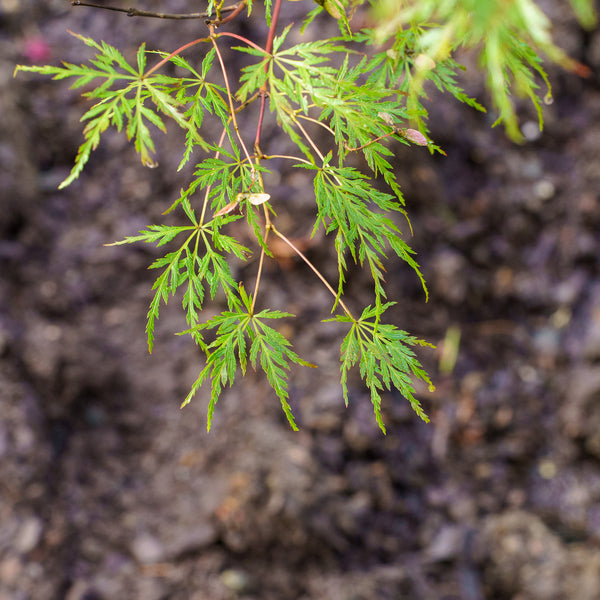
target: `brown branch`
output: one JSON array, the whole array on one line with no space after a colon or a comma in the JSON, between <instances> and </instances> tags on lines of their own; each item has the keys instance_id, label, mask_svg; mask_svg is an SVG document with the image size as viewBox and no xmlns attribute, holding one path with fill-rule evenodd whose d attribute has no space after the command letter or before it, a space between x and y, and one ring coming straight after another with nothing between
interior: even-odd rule
<instances>
[{"instance_id":1,"label":"brown branch","mask_svg":"<svg viewBox=\"0 0 600 600\"><path fill-rule=\"evenodd\" d=\"M89 2L85 2L78 0L72 0L71 6L82 6L102 9L125 13L130 17L145 17L182 20L185 19L206 19L212 16L206 12L198 13L183 13L179 14L175 13L164 13L149 11L133 8L122 8L103 5ZM242 10L246 3L245 0L222 8L219 12L226 13L235 12L236 16Z\"/></svg>"},{"instance_id":2,"label":"brown branch","mask_svg":"<svg viewBox=\"0 0 600 600\"><path fill-rule=\"evenodd\" d=\"M163 58L155 65L144 74L145 79L161 67L173 57L180 54L184 50L197 44L203 42L207 41L211 38L199 38L188 43L182 46Z\"/></svg>"},{"instance_id":3,"label":"brown branch","mask_svg":"<svg viewBox=\"0 0 600 600\"><path fill-rule=\"evenodd\" d=\"M211 24L210 29L211 36L210 38L216 53L221 69L227 93L230 110L231 119L238 139L246 157L251 167L252 173L252 182L254 182L256 171L254 164L251 159L243 139L241 136L236 116L236 111L234 106L233 99L225 65L220 51L216 41L216 36L214 33L214 26Z\"/></svg>"},{"instance_id":4,"label":"brown branch","mask_svg":"<svg viewBox=\"0 0 600 600\"><path fill-rule=\"evenodd\" d=\"M268 92L267 88L266 85L261 87L261 102L258 122L254 146L256 154L261 155L260 146L260 141L263 122L266 105L266 100ZM265 49L266 54L272 54L273 43L281 6L281 0L276 0L272 15L270 28ZM268 72L268 62L265 66L265 72Z\"/></svg>"},{"instance_id":5,"label":"brown branch","mask_svg":"<svg viewBox=\"0 0 600 600\"><path fill-rule=\"evenodd\" d=\"M220 38L225 36L230 37L237 39L261 52L265 52L265 50L255 43L247 38L231 32L224 31L216 34L215 35ZM226 21L222 21L223 24Z\"/></svg>"},{"instance_id":6,"label":"brown branch","mask_svg":"<svg viewBox=\"0 0 600 600\"><path fill-rule=\"evenodd\" d=\"M220 19L220 16L215 23L215 24L219 26L233 20L236 17L243 11L246 6L247 2L246 0L242 0L242 1L238 3L237 7L225 18ZM224 11L226 9L220 9L219 14Z\"/></svg>"},{"instance_id":7,"label":"brown branch","mask_svg":"<svg viewBox=\"0 0 600 600\"><path fill-rule=\"evenodd\" d=\"M355 319L347 306L321 273L299 249L284 235L276 229L274 225L270 224L270 229L302 259L315 274L325 286L333 296L335 299L335 303L340 305L351 320L356 322L356 319Z\"/></svg>"},{"instance_id":8,"label":"brown branch","mask_svg":"<svg viewBox=\"0 0 600 600\"><path fill-rule=\"evenodd\" d=\"M361 150L381 140L391 136L399 132L395 129L391 132L383 135L373 139L366 143L360 146L356 147L349 147L346 142L344 145L345 149L350 152Z\"/></svg>"}]
</instances>

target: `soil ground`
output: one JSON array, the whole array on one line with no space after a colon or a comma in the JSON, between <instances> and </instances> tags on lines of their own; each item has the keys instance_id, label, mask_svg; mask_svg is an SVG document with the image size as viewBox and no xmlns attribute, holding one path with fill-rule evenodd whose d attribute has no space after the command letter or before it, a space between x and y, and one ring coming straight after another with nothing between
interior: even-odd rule
<instances>
[{"instance_id":1,"label":"soil ground","mask_svg":"<svg viewBox=\"0 0 600 600\"><path fill-rule=\"evenodd\" d=\"M103 247L159 219L190 173L177 173L181 138L173 131L159 140L159 169L146 170L122 137L108 134L80 179L63 192L56 189L69 170L81 137L80 117L86 104L64 84L11 73L16 62L81 62L87 52L66 28L115 44L131 54L143 38L166 50L194 37L198 24L133 19L56 0L46 2L1 0L0 19L0 600L296 600L597 600L600 596L600 185L600 33L585 33L567 14L565 2L545 2L566 51L593 69L587 80L553 70L555 102L544 108L546 127L539 136L529 106L520 110L528 142L518 147L491 125L493 118L432 95L432 137L448 154L431 158L424 149L398 147L395 158L414 229L412 241L432 293L427 304L414 274L403 264L388 264L389 296L397 302L388 319L439 347L421 354L438 388L421 396L432 423L421 423L400 396L385 395L386 437L375 425L368 396L357 379L352 382L350 407L344 407L337 381L340 328L319 323L329 316L330 298L314 277L293 261L268 264L264 292L271 302L299 315L288 326L298 352L319 365L319 370L294 370L290 399L302 431L293 433L265 381L252 373L221 398L211 433L205 433L206 392L182 411L178 407L201 367L200 354L188 339L172 335L185 327L176 302L162 311L156 350L149 356L143 331L153 276L146 268L156 254L151 247ZM287 229L301 237L311 229L310 189L283 166L274 192L291 200ZM370 302L367 279L352 272L349 297L359 305ZM326 273L330 268L327 241L322 239L306 250ZM440 370L443 355L459 337L458 358L451 372ZM475 70L465 80L472 94L485 95ZM255 270L252 264L239 275L251 283ZM169 9L185 10L187 3L172 1Z\"/></svg>"}]
</instances>

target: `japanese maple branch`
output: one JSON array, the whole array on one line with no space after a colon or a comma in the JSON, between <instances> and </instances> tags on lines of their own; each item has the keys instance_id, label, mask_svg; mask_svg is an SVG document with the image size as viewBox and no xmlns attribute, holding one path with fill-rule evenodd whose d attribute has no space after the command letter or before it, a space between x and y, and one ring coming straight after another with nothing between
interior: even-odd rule
<instances>
[{"instance_id":1,"label":"japanese maple branch","mask_svg":"<svg viewBox=\"0 0 600 600\"><path fill-rule=\"evenodd\" d=\"M324 156L316 145L315 143L308 133L296 118L295 123L311 146L323 162L325 160Z\"/></svg>"},{"instance_id":2,"label":"japanese maple branch","mask_svg":"<svg viewBox=\"0 0 600 600\"><path fill-rule=\"evenodd\" d=\"M295 119L300 118L313 123L320 126L334 136L335 136L335 132L325 123L322 122L315 119L299 113L297 110L294 114L295 114Z\"/></svg>"},{"instance_id":3,"label":"japanese maple branch","mask_svg":"<svg viewBox=\"0 0 600 600\"><path fill-rule=\"evenodd\" d=\"M269 55L272 51L274 38L280 11L281 5L281 0L275 0L275 4L272 15L271 24L267 40L266 51Z\"/></svg>"},{"instance_id":4,"label":"japanese maple branch","mask_svg":"<svg viewBox=\"0 0 600 600\"><path fill-rule=\"evenodd\" d=\"M238 3L237 7L225 18L220 18L220 15L223 9L219 9L217 20L212 23L215 25L221 25L231 21L239 14L243 11L247 4L247 0L243 0Z\"/></svg>"},{"instance_id":5,"label":"japanese maple branch","mask_svg":"<svg viewBox=\"0 0 600 600\"><path fill-rule=\"evenodd\" d=\"M261 158L265 160L276 159L274 158L286 159L304 163L308 165L312 165L313 163L301 157L290 155L284 155L275 154L271 155L254 156L254 158Z\"/></svg>"},{"instance_id":6,"label":"japanese maple branch","mask_svg":"<svg viewBox=\"0 0 600 600\"><path fill-rule=\"evenodd\" d=\"M157 70L172 58L177 55L178 55L186 49L195 45L199 43L205 42L209 40L209 38L199 38L180 47L167 56L161 60L144 74L144 77L147 77Z\"/></svg>"},{"instance_id":7,"label":"japanese maple branch","mask_svg":"<svg viewBox=\"0 0 600 600\"><path fill-rule=\"evenodd\" d=\"M199 224L203 226L206 213L210 192L212 188L212 185L208 185L205 191L201 215L200 217ZM226 134L228 128L224 127L219 140L218 145L219 149L221 147L224 141ZM218 159L220 155L220 150L215 153L215 159Z\"/></svg>"},{"instance_id":8,"label":"japanese maple branch","mask_svg":"<svg viewBox=\"0 0 600 600\"><path fill-rule=\"evenodd\" d=\"M265 51L269 56L272 52L274 38L280 11L281 5L281 0L275 0L267 42L265 49ZM254 147L257 154L261 155L260 146L260 140L266 105L267 90L266 83L261 89L261 103L257 128ZM265 74L268 70L268 62L265 66Z\"/></svg>"},{"instance_id":9,"label":"japanese maple branch","mask_svg":"<svg viewBox=\"0 0 600 600\"><path fill-rule=\"evenodd\" d=\"M258 291L261 279L264 261L264 259L266 252L264 247L262 247L257 275L253 296L252 298L251 313L254 313L255 305L258 294ZM272 226L270 223L266 230L264 238L264 243L267 243L268 236Z\"/></svg>"},{"instance_id":10,"label":"japanese maple branch","mask_svg":"<svg viewBox=\"0 0 600 600\"><path fill-rule=\"evenodd\" d=\"M214 26L211 25L210 29L211 33L211 41L215 50L220 65L226 88L230 110L231 119L233 123L236 134L246 157L251 166L253 181L254 181L256 170L250 156L245 144L241 136L236 116L236 112L226 70L222 56L216 42L216 37L214 33Z\"/></svg>"},{"instance_id":11,"label":"japanese maple branch","mask_svg":"<svg viewBox=\"0 0 600 600\"><path fill-rule=\"evenodd\" d=\"M319 149L314 141L305 129L301 124L299 120L295 119L295 124L300 130L304 136L314 150L323 162L325 162L325 157ZM342 186L340 179L334 175L334 178L338 184L338 185Z\"/></svg>"},{"instance_id":12,"label":"japanese maple branch","mask_svg":"<svg viewBox=\"0 0 600 600\"><path fill-rule=\"evenodd\" d=\"M357 322L347 306L320 272L298 248L283 234L276 229L274 225L271 224L269 228L301 258L315 274L330 292L346 313L354 322Z\"/></svg>"},{"instance_id":13,"label":"japanese maple branch","mask_svg":"<svg viewBox=\"0 0 600 600\"><path fill-rule=\"evenodd\" d=\"M212 185L208 185L205 192L200 221L200 226L204 223L210 192L212 188ZM260 92L256 92L253 96L249 98L243 103L235 109L235 113L238 113L258 98ZM223 144L227 131L227 127L223 127L223 129L219 140L217 144L217 148L221 148ZM215 154L214 159L219 159L221 152L219 149ZM231 115L227 123L228 125L232 120Z\"/></svg>"},{"instance_id":14,"label":"japanese maple branch","mask_svg":"<svg viewBox=\"0 0 600 600\"><path fill-rule=\"evenodd\" d=\"M71 6L80 6L96 8L125 13L130 17L145 17L180 20L187 19L203 19L212 17L208 12L196 13L165 13L149 11L133 8L123 8L103 5L76 0L72 0ZM243 0L242 2L227 6L220 9L220 13L228 13L235 12L236 16L245 6L247 1Z\"/></svg>"},{"instance_id":15,"label":"japanese maple branch","mask_svg":"<svg viewBox=\"0 0 600 600\"><path fill-rule=\"evenodd\" d=\"M357 147L351 147L346 143L344 143L344 147L347 151L352 152L361 150L377 142L396 134L397 132L395 130L387 134L377 137L362 145Z\"/></svg>"},{"instance_id":16,"label":"japanese maple branch","mask_svg":"<svg viewBox=\"0 0 600 600\"><path fill-rule=\"evenodd\" d=\"M237 39L254 48L262 52L266 51L258 45L252 41L244 37L234 33L230 32L220 32L215 36L219 38L222 37L231 37Z\"/></svg>"}]
</instances>

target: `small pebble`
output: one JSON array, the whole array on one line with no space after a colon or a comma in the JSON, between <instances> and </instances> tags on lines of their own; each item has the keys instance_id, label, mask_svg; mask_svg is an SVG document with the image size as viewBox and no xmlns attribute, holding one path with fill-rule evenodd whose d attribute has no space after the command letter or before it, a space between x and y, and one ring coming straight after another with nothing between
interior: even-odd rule
<instances>
[{"instance_id":1,"label":"small pebble","mask_svg":"<svg viewBox=\"0 0 600 600\"><path fill-rule=\"evenodd\" d=\"M138 562L142 564L150 564L160 562L164 557L164 549L162 543L154 536L145 532L136 536L133 540L131 550L133 555Z\"/></svg>"},{"instance_id":2,"label":"small pebble","mask_svg":"<svg viewBox=\"0 0 600 600\"><path fill-rule=\"evenodd\" d=\"M541 200L548 200L552 198L555 194L556 190L555 185L550 181L546 179L537 182L534 187L534 193L537 198Z\"/></svg>"},{"instance_id":3,"label":"small pebble","mask_svg":"<svg viewBox=\"0 0 600 600\"><path fill-rule=\"evenodd\" d=\"M456 557L459 553L463 543L463 535L461 531L457 526L451 525L445 525L440 529L427 550L428 557L434 561L444 561Z\"/></svg>"},{"instance_id":4,"label":"small pebble","mask_svg":"<svg viewBox=\"0 0 600 600\"><path fill-rule=\"evenodd\" d=\"M25 554L34 549L40 541L43 531L43 524L40 518L34 516L26 519L20 527L15 540L15 547L19 553Z\"/></svg>"},{"instance_id":5,"label":"small pebble","mask_svg":"<svg viewBox=\"0 0 600 600\"><path fill-rule=\"evenodd\" d=\"M17 580L22 570L21 560L16 556L9 556L0 562L0 581L7 586L12 586Z\"/></svg>"},{"instance_id":6,"label":"small pebble","mask_svg":"<svg viewBox=\"0 0 600 600\"><path fill-rule=\"evenodd\" d=\"M243 571L236 569L227 569L221 573L221 579L224 585L233 592L241 593L247 590L250 582L248 575Z\"/></svg>"}]
</instances>

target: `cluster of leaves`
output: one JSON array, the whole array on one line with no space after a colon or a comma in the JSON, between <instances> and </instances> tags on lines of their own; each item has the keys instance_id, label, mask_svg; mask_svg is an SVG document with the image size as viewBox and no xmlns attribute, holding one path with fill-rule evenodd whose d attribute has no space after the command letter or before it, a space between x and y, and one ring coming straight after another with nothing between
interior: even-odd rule
<instances>
[{"instance_id":1,"label":"cluster of leaves","mask_svg":"<svg viewBox=\"0 0 600 600\"><path fill-rule=\"evenodd\" d=\"M449 66L446 77L456 70L451 57L458 48L477 49L481 68L486 75L486 82L491 95L492 104L498 115L496 123L503 123L509 135L516 141L522 140L512 95L529 98L536 107L541 127L543 123L542 102L551 103L551 87L541 60L542 54L565 68L585 75L586 68L568 57L553 41L551 33L552 23L534 0L427 0L382 0L376 4L380 16L386 18L375 32L375 40L380 43L390 38L394 40L394 60L406 56L403 35L411 30L418 40L415 46L417 54L407 61L416 67L414 74L406 77L406 87L414 103L422 95L424 82L431 79L438 88L444 87L452 93L457 94L440 80L439 64ZM570 0L573 9L584 26L593 27L597 22L592 0ZM538 79L546 85L546 92L541 95Z\"/></svg>"},{"instance_id":2,"label":"cluster of leaves","mask_svg":"<svg viewBox=\"0 0 600 600\"><path fill-rule=\"evenodd\" d=\"M440 150L426 135L425 85L428 81L478 110L484 108L461 89L456 76L462 68L451 55L460 44L471 45L484 41L483 65L487 70L493 97L510 134L516 136L514 113L509 97L508 78L511 72L517 86L539 104L532 69L546 79L538 58L524 39L530 38L548 51L555 46L545 42L546 26L528 0L513 1L511 10L500 10L501 1L475 0L390 2L384 24L354 33L349 19L362 0L323 0L307 17L304 28L324 9L340 23L340 38L287 44L292 24L274 36L281 0L265 1L269 37L265 46L209 24L208 35L169 53L149 53L142 44L137 53L137 65L130 65L116 48L81 35L75 35L97 53L87 64L37 67L18 66L17 70L38 72L59 79L74 79L73 88L86 88L84 95L95 104L83 115L85 138L63 187L78 177L104 132L111 125L126 132L146 166L155 167L152 126L165 132L165 117L172 120L187 133L181 166L195 159L194 178L167 210L180 209L186 225L152 225L117 244L143 242L172 248L150 266L160 271L148 314L147 333L150 351L154 342L154 327L161 306L180 291L190 334L206 355L206 363L184 403L188 403L203 383L211 382L208 428L220 393L249 364L265 373L292 427L297 428L288 403L288 372L292 363L312 367L292 350L289 340L267 322L293 316L269 309L257 311L263 261L270 254L268 238L275 235L304 261L332 293L333 320L350 328L341 345L341 385L346 404L349 398L348 372L355 365L370 391L376 419L384 432L381 391L395 386L409 401L419 416L428 420L415 396L415 378L433 385L411 348L425 343L381 320L387 307L383 265L390 252L408 263L426 287L413 253L400 231L398 220L406 217L402 195L394 174L390 141ZM289 159L313 181L315 208L313 235L321 228L332 238L338 265L337 290L277 227L273 200L262 182L272 158ZM356 319L343 298L349 261L367 267L373 280L374 302ZM267 104L282 130L298 148L297 156L265 156L260 147L261 125ZM255 289L249 294L231 272L231 258L244 261L253 252L260 253ZM220 45L231 37L242 44L233 49L252 58L231 88L232 75L223 61ZM262 104L252 154L237 125L244 110L257 100ZM230 234L230 223L245 218L257 241L250 249ZM210 144L201 134L206 116L217 118L224 129L219 140ZM218 292L224 296L227 308L206 321L202 312L208 299L215 301ZM199 69L181 54L198 43L209 47ZM363 172L347 165L349 154L362 154L365 166ZM175 64L184 75L175 77L159 72L166 63ZM316 127L331 135L323 148L313 138ZM223 2L209 1L208 12L220 19ZM389 186L385 193L373 184L378 176ZM584 12L585 2L578 0L575 7ZM147 68L148 56L156 59L154 66ZM246 2L249 15L253 2Z\"/></svg>"}]
</instances>

